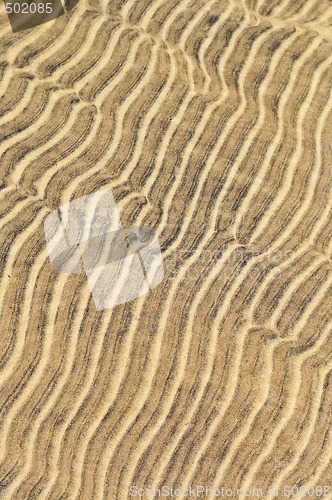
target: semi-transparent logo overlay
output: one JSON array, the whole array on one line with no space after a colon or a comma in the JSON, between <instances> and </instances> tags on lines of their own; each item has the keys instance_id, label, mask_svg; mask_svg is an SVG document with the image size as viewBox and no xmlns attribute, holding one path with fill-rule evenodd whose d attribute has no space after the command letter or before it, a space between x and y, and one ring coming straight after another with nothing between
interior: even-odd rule
<instances>
[{"instance_id":1,"label":"semi-transparent logo overlay","mask_svg":"<svg viewBox=\"0 0 332 500\"><path fill-rule=\"evenodd\" d=\"M154 288L161 282L164 276L161 252L159 242L153 229L142 227L122 227L112 190L108 189L82 197L64 205L47 216L44 223L45 235L50 261L54 270L58 272L71 273L80 273L83 266L97 310L108 308L133 300Z\"/></svg>"},{"instance_id":2,"label":"semi-transparent logo overlay","mask_svg":"<svg viewBox=\"0 0 332 500\"><path fill-rule=\"evenodd\" d=\"M11 26L13 32L18 32L24 30L29 29L55 19L75 7L79 0L5 0L5 7Z\"/></svg>"}]
</instances>

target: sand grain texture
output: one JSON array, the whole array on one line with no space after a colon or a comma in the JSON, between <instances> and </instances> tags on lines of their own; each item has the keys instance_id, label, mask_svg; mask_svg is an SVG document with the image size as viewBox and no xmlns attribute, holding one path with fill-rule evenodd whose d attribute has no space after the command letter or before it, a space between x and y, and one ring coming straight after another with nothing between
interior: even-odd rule
<instances>
[{"instance_id":1,"label":"sand grain texture","mask_svg":"<svg viewBox=\"0 0 332 500\"><path fill-rule=\"evenodd\" d=\"M168 486L259 487L266 493L268 486L293 485L332 485L332 335L332 236L332 166L331 150L332 104L332 2L325 0L80 0L74 9L54 21L25 31L12 34L3 2L0 6L0 171L1 192L0 299L0 403L0 499L128 499L130 485L146 488ZM97 312L84 274L70 275L54 272L48 258L42 223L50 212L68 201L105 188L112 188L124 227L145 225L156 230L162 249L166 277L158 287L135 301Z\"/></svg>"}]
</instances>

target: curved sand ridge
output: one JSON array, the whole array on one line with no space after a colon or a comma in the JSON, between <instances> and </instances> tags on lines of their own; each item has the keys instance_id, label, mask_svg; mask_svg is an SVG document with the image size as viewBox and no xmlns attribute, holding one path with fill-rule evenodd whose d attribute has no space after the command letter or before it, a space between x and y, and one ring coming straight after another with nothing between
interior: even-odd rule
<instances>
[{"instance_id":1,"label":"curved sand ridge","mask_svg":"<svg viewBox=\"0 0 332 500\"><path fill-rule=\"evenodd\" d=\"M81 0L72 11L54 21L25 31L12 34L3 3L0 7L0 158L1 201L0 428L0 497L7 499L130 499L130 485L146 488L195 486L266 488L284 485L331 485L332 319L332 234L331 157L330 134L332 118L332 4L326 0ZM46 215L69 201L105 188L112 188L124 227L141 225L155 229L162 248L165 278L155 290L132 302L97 312L84 274L68 275L54 272L48 258L43 228Z\"/></svg>"}]
</instances>

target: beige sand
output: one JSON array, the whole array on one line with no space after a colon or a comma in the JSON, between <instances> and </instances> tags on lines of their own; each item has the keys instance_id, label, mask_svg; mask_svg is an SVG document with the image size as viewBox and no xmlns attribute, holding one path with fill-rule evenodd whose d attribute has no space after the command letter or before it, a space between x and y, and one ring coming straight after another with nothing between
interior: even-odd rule
<instances>
[{"instance_id":1,"label":"beige sand","mask_svg":"<svg viewBox=\"0 0 332 500\"><path fill-rule=\"evenodd\" d=\"M3 2L0 6L0 122L1 236L0 399L0 497L6 499L128 499L131 485L148 488L206 485L212 488L261 488L266 499L268 486L302 485L309 498L321 498L319 489L308 491L307 486L332 486L332 444L331 411L332 390L331 238L332 4L327 0L81 0L69 14L27 31L12 34ZM70 275L55 272L49 263L42 224L48 214L65 202L105 188L112 188L124 226L142 224L156 229L162 249L166 277L158 287L136 301L97 312L84 274Z\"/></svg>"}]
</instances>

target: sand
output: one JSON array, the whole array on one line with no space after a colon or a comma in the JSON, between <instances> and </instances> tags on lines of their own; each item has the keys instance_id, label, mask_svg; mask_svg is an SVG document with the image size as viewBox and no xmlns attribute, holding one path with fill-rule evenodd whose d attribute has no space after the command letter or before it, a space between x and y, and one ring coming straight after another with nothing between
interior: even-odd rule
<instances>
[{"instance_id":1,"label":"sand","mask_svg":"<svg viewBox=\"0 0 332 500\"><path fill-rule=\"evenodd\" d=\"M113 499L148 498L149 489L171 488L208 487L224 495L228 487L235 498L239 488L248 489L246 498L272 498L271 489L279 488L279 499L288 496L284 487L297 485L306 498L332 498L332 415L332 313L332 218L331 132L332 120L332 3L325 0L80 0L73 9L53 21L13 34L2 2L0 6L0 239L0 406L0 499ZM45 243L44 222L47 216L65 203L103 189L112 189L123 226L147 226L158 235L165 273L163 282L144 296L112 308L97 310L84 272L70 275L53 270Z\"/></svg>"}]
</instances>

